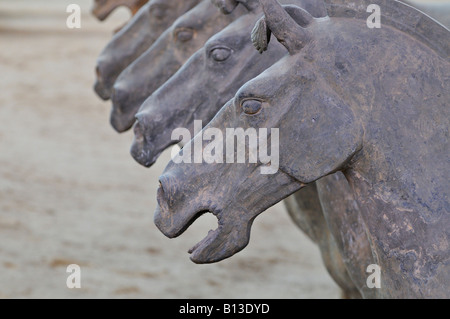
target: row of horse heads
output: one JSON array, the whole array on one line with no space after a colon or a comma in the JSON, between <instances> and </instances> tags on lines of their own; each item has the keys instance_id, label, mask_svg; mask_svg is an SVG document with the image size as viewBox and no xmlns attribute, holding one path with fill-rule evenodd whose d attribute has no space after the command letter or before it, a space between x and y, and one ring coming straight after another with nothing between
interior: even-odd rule
<instances>
[{"instance_id":1,"label":"row of horse heads","mask_svg":"<svg viewBox=\"0 0 450 319\"><path fill-rule=\"evenodd\" d=\"M112 101L110 123L117 132L124 132L132 128L135 135L130 153L136 161L146 167L152 166L164 150L179 142L171 137L175 128L184 127L193 132L196 119L208 124L202 129L215 128L224 133L227 128L279 128L279 168L275 174L265 175L257 173L264 163L235 164L218 162L193 164L170 161L160 178L154 222L167 237L179 237L202 213L209 212L218 218L218 227L190 250L191 260L197 263L213 263L230 257L247 246L254 218L283 199L292 221L319 246L325 267L347 298L450 298L450 238L449 171L450 31L437 21L411 6L394 0L151 0L130 2L141 7L123 29L114 35L97 60L95 91L103 99ZM367 26L367 8L371 3L380 6L382 27L373 29ZM380 266L382 286L375 289L368 284L367 266L374 264ZM204 150L209 144L198 133L184 148L200 145ZM124 2L117 0L108 10Z\"/></svg>"}]
</instances>

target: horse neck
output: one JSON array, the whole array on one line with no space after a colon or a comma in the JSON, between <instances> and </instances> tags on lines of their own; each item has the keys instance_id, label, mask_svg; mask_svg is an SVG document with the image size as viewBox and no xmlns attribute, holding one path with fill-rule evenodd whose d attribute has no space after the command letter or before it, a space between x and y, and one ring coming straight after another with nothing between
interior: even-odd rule
<instances>
[{"instance_id":1,"label":"horse neck","mask_svg":"<svg viewBox=\"0 0 450 319\"><path fill-rule=\"evenodd\" d=\"M420 42L390 27L373 30L366 28L361 21L348 21L341 19L329 23L332 29L328 36L329 44L324 52L335 52L325 57L321 68L331 70L327 76L335 89L349 104L364 128L363 149L353 161L354 177L371 185L379 197L390 193L399 198L405 198L413 210L422 210L426 214L441 210L446 206L445 199L449 192L441 186L448 184L448 163L448 131L450 115L448 104L450 97L449 83L450 63ZM407 205L400 200L399 205ZM355 30L361 33L355 35Z\"/></svg>"},{"instance_id":2,"label":"horse neck","mask_svg":"<svg viewBox=\"0 0 450 319\"><path fill-rule=\"evenodd\" d=\"M345 167L344 171L359 206L373 250L375 261L383 269L405 269L406 263L410 261L412 271L386 273L384 279L385 286L393 286L401 281L407 288L390 291L386 297L406 296L417 297L445 295L448 291L441 284L443 278L448 275L448 262L449 258L447 229L450 222L448 184L448 132L450 113L448 106L450 99L449 80L450 62L422 42L386 25L379 29L368 29L363 20L337 18L315 24L318 29L314 30L315 42L300 54L314 60L318 72L349 106L364 129L362 148Z\"/></svg>"}]
</instances>

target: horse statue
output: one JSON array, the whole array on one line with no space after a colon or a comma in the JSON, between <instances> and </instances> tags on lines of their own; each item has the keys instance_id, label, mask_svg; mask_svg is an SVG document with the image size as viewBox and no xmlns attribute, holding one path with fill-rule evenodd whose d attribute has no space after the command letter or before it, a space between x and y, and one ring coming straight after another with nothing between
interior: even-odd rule
<instances>
[{"instance_id":1,"label":"horse statue","mask_svg":"<svg viewBox=\"0 0 450 319\"><path fill-rule=\"evenodd\" d=\"M213 36L187 61L183 67L161 86L142 104L136 117L137 121L134 127L135 136L131 150L132 155L136 161L146 167L152 166L163 151L173 144L179 143L183 144L183 140L172 139L172 132L179 127L188 128L193 136L195 120L202 120L205 124L209 122L225 103L230 100L241 86L286 55L283 45L277 43L269 48L265 55L261 55L253 49L252 43L248 41L250 32L262 13L258 0L238 1L249 10L249 14L244 15ZM314 184L283 200L289 214L297 226L314 242L318 244L325 265L330 275L341 288L343 298L360 298L360 294L349 277L335 240L329 230L323 214L316 186ZM355 209L354 200L345 200L345 196L349 197L350 191L341 196L345 189L346 184L339 186L339 192L333 191L332 196L341 199L334 202L332 208L347 211L347 216ZM324 4L316 0L288 0L303 8L308 7L314 17L323 17L327 15ZM227 10L220 9L227 14L231 13L237 6L227 6ZM359 245L368 245L368 241L358 240ZM216 3L221 7L222 3Z\"/></svg>"},{"instance_id":2,"label":"horse statue","mask_svg":"<svg viewBox=\"0 0 450 319\"><path fill-rule=\"evenodd\" d=\"M116 131L121 132L129 130L135 122L135 115L146 98L151 95L154 91L174 74L210 37L244 14L249 12L244 8L239 8L229 15L222 15L209 0L204 0L195 7L176 20L158 39L153 45L123 71L114 83L112 95L112 108L110 120L111 124Z\"/></svg>"},{"instance_id":3,"label":"horse statue","mask_svg":"<svg viewBox=\"0 0 450 319\"><path fill-rule=\"evenodd\" d=\"M201 0L151 0L145 4L123 28L117 33L113 37L98 57L96 68L96 81L94 85L94 89L98 96L104 100L109 100L111 96L113 86L115 81L121 72L151 46L158 38L175 20L198 4Z\"/></svg>"},{"instance_id":4,"label":"horse statue","mask_svg":"<svg viewBox=\"0 0 450 319\"><path fill-rule=\"evenodd\" d=\"M260 0L265 15L255 26L252 39L259 51L268 50L271 34L287 49L287 55L262 73L242 86L203 130L180 151L180 157L189 150L214 153L214 162L170 162L161 177L157 194L158 206L155 212L155 224L168 237L180 236L202 213L210 212L218 218L218 228L189 250L193 261L199 263L217 262L242 250L248 243L253 220L269 207L309 184L317 181L317 188L324 178L339 171L345 177L358 206L358 225L346 224L346 216L328 216L324 208L325 219L336 222L330 229L335 237L352 256L343 256L353 280L366 277L367 264L351 267L350 262L362 263L353 250L352 228L363 228L365 238L370 244L370 263L381 268L381 287L367 287L367 282L355 282L363 297L392 298L450 298L449 198L449 153L450 45L449 30L421 12L398 1L386 0L325 0L329 17L316 19L300 7L290 14L275 0ZM227 129L270 131L267 144L279 154L277 170L271 174L263 173L275 163L263 161L239 163L227 162L228 154L218 152L225 139ZM381 28L370 29L366 24L367 14L366 9L372 3L381 7ZM243 149L232 143L235 157Z\"/></svg>"}]
</instances>

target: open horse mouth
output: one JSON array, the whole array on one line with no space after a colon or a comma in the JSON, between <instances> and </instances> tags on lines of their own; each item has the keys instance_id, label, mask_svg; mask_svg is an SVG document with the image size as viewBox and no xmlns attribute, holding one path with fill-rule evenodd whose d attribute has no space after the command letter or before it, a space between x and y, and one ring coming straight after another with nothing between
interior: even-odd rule
<instances>
[{"instance_id":1,"label":"open horse mouth","mask_svg":"<svg viewBox=\"0 0 450 319\"><path fill-rule=\"evenodd\" d=\"M247 220L232 218L227 218L224 211L199 205L197 208L190 207L196 200L195 198L186 205L182 205L182 211L173 212L169 209L170 205L171 199L176 193L171 193L168 189L168 185L171 181L161 176L160 185L157 194L158 205L155 212L154 221L159 230L166 236L170 238L174 238L179 236L202 215L209 212L218 218L218 225L217 229L209 231L206 237L189 249L190 259L195 263L201 264L218 262L233 255L243 249L248 244L252 220ZM244 218L246 214L239 214Z\"/></svg>"}]
</instances>

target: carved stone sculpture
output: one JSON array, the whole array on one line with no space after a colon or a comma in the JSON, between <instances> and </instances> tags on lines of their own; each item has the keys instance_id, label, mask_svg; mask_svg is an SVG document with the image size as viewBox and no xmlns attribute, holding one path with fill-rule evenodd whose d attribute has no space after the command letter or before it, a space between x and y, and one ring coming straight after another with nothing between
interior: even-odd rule
<instances>
[{"instance_id":1,"label":"carved stone sculpture","mask_svg":"<svg viewBox=\"0 0 450 319\"><path fill-rule=\"evenodd\" d=\"M167 28L179 17L199 3L202 0L150 0L147 4L143 6L131 20L117 33L113 37L101 53L97 60L96 73L97 77L94 87L95 92L104 100L110 99L112 89L115 82L120 73L150 47Z\"/></svg>"},{"instance_id":2,"label":"carved stone sculpture","mask_svg":"<svg viewBox=\"0 0 450 319\"><path fill-rule=\"evenodd\" d=\"M279 128L279 170L273 175L259 174L261 164L204 163L200 164L170 163L161 177L155 223L163 233L170 237L178 236L200 215L208 211L217 216L220 226L190 250L192 260L201 263L215 262L230 256L247 246L253 220L266 209L306 185L340 171L348 181L359 208L358 226L364 230L372 252L370 262L381 266L383 282L381 289L360 290L364 297L425 297L448 298L450 281L449 250L448 154L449 102L450 46L449 31L418 11L397 1L370 0L348 1L326 1L329 19L315 19L300 7L291 16L274 0L260 0L266 17L259 21L252 38L259 51L267 49L271 33L285 46L289 54L257 77L245 84L204 129L215 128L223 131L227 128ZM345 223L345 216L324 216L334 224L331 230L345 250L351 243L346 237L352 227ZM382 8L382 29L369 29L366 25L366 7L374 2ZM197 142L204 148L209 144L200 134L184 147L190 149ZM360 272L366 267L350 267L352 278L365 277Z\"/></svg>"}]
</instances>

